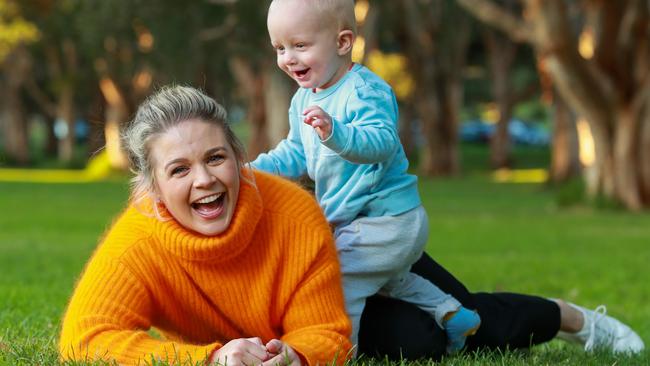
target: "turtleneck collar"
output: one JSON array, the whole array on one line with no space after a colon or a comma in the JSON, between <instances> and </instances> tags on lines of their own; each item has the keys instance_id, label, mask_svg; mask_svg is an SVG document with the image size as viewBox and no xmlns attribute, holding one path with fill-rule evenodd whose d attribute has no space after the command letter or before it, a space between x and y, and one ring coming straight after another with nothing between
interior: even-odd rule
<instances>
[{"instance_id":1,"label":"turtleneck collar","mask_svg":"<svg viewBox=\"0 0 650 366\"><path fill-rule=\"evenodd\" d=\"M239 255L248 247L262 214L263 205L261 197L257 189L253 184L246 182L247 179L241 179L239 195L234 214L229 226L223 233L215 236L206 236L186 229L173 219L165 221L156 220L154 233L160 245L173 254L186 260L197 261L206 261L221 262L229 260Z\"/></svg>"}]
</instances>

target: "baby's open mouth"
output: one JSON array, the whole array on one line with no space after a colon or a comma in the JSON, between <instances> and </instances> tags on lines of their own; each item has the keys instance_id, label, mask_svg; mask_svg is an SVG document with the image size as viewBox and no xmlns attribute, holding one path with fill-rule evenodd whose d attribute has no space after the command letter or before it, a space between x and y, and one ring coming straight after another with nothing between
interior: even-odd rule
<instances>
[{"instance_id":1,"label":"baby's open mouth","mask_svg":"<svg viewBox=\"0 0 650 366\"><path fill-rule=\"evenodd\" d=\"M296 71L293 73L298 77L302 77L311 69L306 69L302 70Z\"/></svg>"}]
</instances>

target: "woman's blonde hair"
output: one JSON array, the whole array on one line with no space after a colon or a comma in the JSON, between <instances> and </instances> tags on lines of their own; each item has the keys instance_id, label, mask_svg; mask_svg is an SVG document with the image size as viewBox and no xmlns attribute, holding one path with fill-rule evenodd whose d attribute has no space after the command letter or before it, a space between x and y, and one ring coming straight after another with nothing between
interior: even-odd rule
<instances>
[{"instance_id":1,"label":"woman's blonde hair","mask_svg":"<svg viewBox=\"0 0 650 366\"><path fill-rule=\"evenodd\" d=\"M155 137L184 121L195 119L216 125L222 129L227 141L233 149L240 172L245 160L245 150L242 144L232 131L227 121L227 113L224 107L198 89L185 86L167 86L162 88L141 103L134 118L123 132L121 138L128 155L131 170L135 175L131 182L132 186L132 192L131 199L136 202L146 197L154 191L155 183L150 153L151 149L151 143Z\"/></svg>"}]
</instances>

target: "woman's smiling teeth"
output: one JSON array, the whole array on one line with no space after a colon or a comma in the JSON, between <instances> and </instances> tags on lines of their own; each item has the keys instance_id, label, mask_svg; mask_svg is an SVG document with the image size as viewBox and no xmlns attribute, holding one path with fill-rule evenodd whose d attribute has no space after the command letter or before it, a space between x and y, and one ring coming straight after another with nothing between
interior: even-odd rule
<instances>
[{"instance_id":1,"label":"woman's smiling teeth","mask_svg":"<svg viewBox=\"0 0 650 366\"><path fill-rule=\"evenodd\" d=\"M211 195L203 198L194 202L196 204L205 204L213 202L219 198L223 195L223 193L219 193L217 194Z\"/></svg>"},{"instance_id":2,"label":"woman's smiling teeth","mask_svg":"<svg viewBox=\"0 0 650 366\"><path fill-rule=\"evenodd\" d=\"M202 217L206 219L212 219L216 218L222 214L224 208L223 206L226 194L222 191L221 193L210 195L200 199L196 201L191 204L192 208Z\"/></svg>"}]
</instances>

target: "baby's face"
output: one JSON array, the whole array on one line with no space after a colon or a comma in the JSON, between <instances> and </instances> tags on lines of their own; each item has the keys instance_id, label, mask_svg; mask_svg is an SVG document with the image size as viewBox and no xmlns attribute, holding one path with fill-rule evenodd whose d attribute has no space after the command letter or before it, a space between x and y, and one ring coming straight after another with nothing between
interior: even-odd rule
<instances>
[{"instance_id":1,"label":"baby's face","mask_svg":"<svg viewBox=\"0 0 650 366\"><path fill-rule=\"evenodd\" d=\"M276 52L278 66L303 88L324 89L336 83L347 70L348 65L338 52L338 32L335 25L329 24L318 16L317 12L303 1L289 0L276 1L270 6L267 22L268 29L272 44Z\"/></svg>"}]
</instances>

